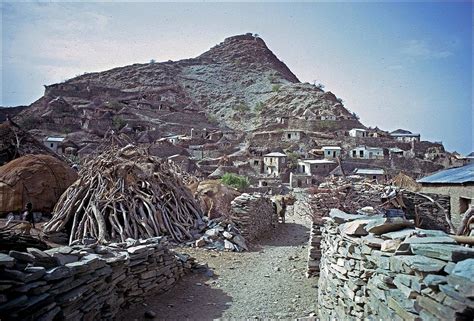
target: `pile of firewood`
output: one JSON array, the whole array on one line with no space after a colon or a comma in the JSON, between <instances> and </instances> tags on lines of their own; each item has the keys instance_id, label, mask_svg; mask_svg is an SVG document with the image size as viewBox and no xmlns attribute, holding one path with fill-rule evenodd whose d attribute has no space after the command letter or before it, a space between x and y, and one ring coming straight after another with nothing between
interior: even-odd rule
<instances>
[{"instance_id":1,"label":"pile of firewood","mask_svg":"<svg viewBox=\"0 0 474 321\"><path fill-rule=\"evenodd\" d=\"M184 186L178 170L170 163L148 155L145 150L131 145L120 148L115 145L110 147L102 154L88 161L80 171L78 180L63 194L53 210L53 217L44 227L43 232L47 234L65 230L69 236L69 243L87 238L94 238L100 243L119 240L124 241L128 238L139 239L168 235L178 242L192 239L192 230L198 229L202 222L202 212L189 190Z\"/></svg>"}]
</instances>

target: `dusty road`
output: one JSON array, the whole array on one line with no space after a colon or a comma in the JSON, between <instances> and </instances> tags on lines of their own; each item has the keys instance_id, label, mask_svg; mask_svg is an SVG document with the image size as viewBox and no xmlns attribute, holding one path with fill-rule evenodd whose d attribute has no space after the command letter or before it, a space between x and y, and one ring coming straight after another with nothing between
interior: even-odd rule
<instances>
[{"instance_id":1,"label":"dusty road","mask_svg":"<svg viewBox=\"0 0 474 321\"><path fill-rule=\"evenodd\" d=\"M307 317L316 311L317 290L315 278L307 279L305 275L307 254L307 245L309 237L309 221L297 215L289 215L286 224L279 224L271 238L258 241L252 251L243 253L221 252L187 248L179 249L180 252L192 254L200 263L207 263L214 276L199 273L187 275L168 292L148 299L144 304L131 307L121 314L121 320L145 320L144 312L151 310L155 311L157 320L196 320L256 318L291 319Z\"/></svg>"}]
</instances>

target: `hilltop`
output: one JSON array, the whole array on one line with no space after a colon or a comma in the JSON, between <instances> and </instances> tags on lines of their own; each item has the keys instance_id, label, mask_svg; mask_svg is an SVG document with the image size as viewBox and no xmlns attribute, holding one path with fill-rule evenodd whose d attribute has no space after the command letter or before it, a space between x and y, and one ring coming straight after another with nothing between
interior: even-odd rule
<instances>
[{"instance_id":1,"label":"hilltop","mask_svg":"<svg viewBox=\"0 0 474 321\"><path fill-rule=\"evenodd\" d=\"M302 84L286 65L275 56L262 39L251 34L230 37L196 58L158 63L135 64L106 71L81 75L65 82L46 86L44 95L16 117L27 128L35 128L47 133L66 134L75 132L92 134L100 138L106 129L119 129L127 124L131 127L152 129L171 134L189 133L190 128L227 128L250 131L275 123L276 118L285 116L302 117L310 121L321 115L334 115L351 121L340 125L341 129L349 129L356 125L362 126L335 95L311 84Z\"/></svg>"}]
</instances>

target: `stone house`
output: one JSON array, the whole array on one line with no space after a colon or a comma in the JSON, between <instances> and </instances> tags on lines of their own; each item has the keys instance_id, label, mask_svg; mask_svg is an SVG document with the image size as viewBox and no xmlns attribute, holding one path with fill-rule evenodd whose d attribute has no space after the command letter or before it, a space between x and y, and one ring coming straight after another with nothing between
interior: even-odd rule
<instances>
[{"instance_id":1,"label":"stone house","mask_svg":"<svg viewBox=\"0 0 474 321\"><path fill-rule=\"evenodd\" d=\"M350 130L349 131L349 136L351 137L355 137L359 138L368 137L368 135L367 130L358 128L354 128Z\"/></svg>"},{"instance_id":2,"label":"stone house","mask_svg":"<svg viewBox=\"0 0 474 321\"><path fill-rule=\"evenodd\" d=\"M356 168L354 171L354 175L365 177L365 178L377 181L379 183L384 183L388 178L384 170L382 169L366 169Z\"/></svg>"},{"instance_id":3,"label":"stone house","mask_svg":"<svg viewBox=\"0 0 474 321\"><path fill-rule=\"evenodd\" d=\"M366 159L383 159L384 155L383 148L374 147L360 146L350 150L349 155L351 158Z\"/></svg>"},{"instance_id":4,"label":"stone house","mask_svg":"<svg viewBox=\"0 0 474 321\"><path fill-rule=\"evenodd\" d=\"M341 156L341 147L335 146L323 146L322 149L324 156L324 158L329 159L333 159Z\"/></svg>"},{"instance_id":5,"label":"stone house","mask_svg":"<svg viewBox=\"0 0 474 321\"><path fill-rule=\"evenodd\" d=\"M390 136L398 141L403 142L409 143L412 142L420 142L420 134L416 133L412 133L411 131L400 129L398 129L390 133Z\"/></svg>"},{"instance_id":6,"label":"stone house","mask_svg":"<svg viewBox=\"0 0 474 321\"><path fill-rule=\"evenodd\" d=\"M286 166L287 160L286 162L287 155L283 153L277 152L273 152L263 156L264 164L264 170L265 174L273 176L279 176L282 172L283 170Z\"/></svg>"},{"instance_id":7,"label":"stone house","mask_svg":"<svg viewBox=\"0 0 474 321\"><path fill-rule=\"evenodd\" d=\"M450 206L451 218L454 225L458 227L464 214L470 206L474 206L474 164L469 164L461 167L454 168L443 170L418 180L417 182L421 184L422 186L421 192L428 193L432 193L450 196Z\"/></svg>"},{"instance_id":8,"label":"stone house","mask_svg":"<svg viewBox=\"0 0 474 321\"><path fill-rule=\"evenodd\" d=\"M285 130L282 136L282 140L285 141L298 141L302 138L304 134L302 131L298 130Z\"/></svg>"}]
</instances>

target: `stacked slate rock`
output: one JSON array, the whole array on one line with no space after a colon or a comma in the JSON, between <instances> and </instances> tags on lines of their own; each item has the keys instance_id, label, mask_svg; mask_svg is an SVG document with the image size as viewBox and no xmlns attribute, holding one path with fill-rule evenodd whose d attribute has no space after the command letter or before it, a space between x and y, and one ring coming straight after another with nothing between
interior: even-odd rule
<instances>
[{"instance_id":1,"label":"stacked slate rock","mask_svg":"<svg viewBox=\"0 0 474 321\"><path fill-rule=\"evenodd\" d=\"M246 242L236 225L228 219L215 219L208 222L205 230L202 236L193 243L197 247L203 247L209 249L232 251L241 252L248 249Z\"/></svg>"},{"instance_id":2,"label":"stacked slate rock","mask_svg":"<svg viewBox=\"0 0 474 321\"><path fill-rule=\"evenodd\" d=\"M387 218L380 216L365 216L348 214L332 209L329 216L321 228L322 234L321 249L322 253L319 284L319 315L321 319L415 320L472 320L474 316L474 249L457 244L455 240L442 231L415 229L410 222L401 218Z\"/></svg>"},{"instance_id":3,"label":"stacked slate rock","mask_svg":"<svg viewBox=\"0 0 474 321\"><path fill-rule=\"evenodd\" d=\"M143 301L151 292L158 293L168 290L187 269L193 267L193 260L185 256L173 253L166 248L166 240L160 237L141 241L128 239L125 243L114 243L109 246L85 245L65 246L44 251L28 247L27 252L11 251L7 254L0 254L0 320L86 320L113 319L122 306L132 303Z\"/></svg>"},{"instance_id":4,"label":"stacked slate rock","mask_svg":"<svg viewBox=\"0 0 474 321\"><path fill-rule=\"evenodd\" d=\"M244 238L249 241L262 237L273 231L273 227L278 223L277 218L274 212L271 200L267 197L259 193L250 194L245 193L235 198L231 203L231 211L232 221L235 222L241 233Z\"/></svg>"},{"instance_id":5,"label":"stacked slate rock","mask_svg":"<svg viewBox=\"0 0 474 321\"><path fill-rule=\"evenodd\" d=\"M319 224L313 223L311 229L309 242L308 259L308 263L306 275L308 277L319 276L319 268L321 256L321 250L320 246L321 240L321 233Z\"/></svg>"}]
</instances>

